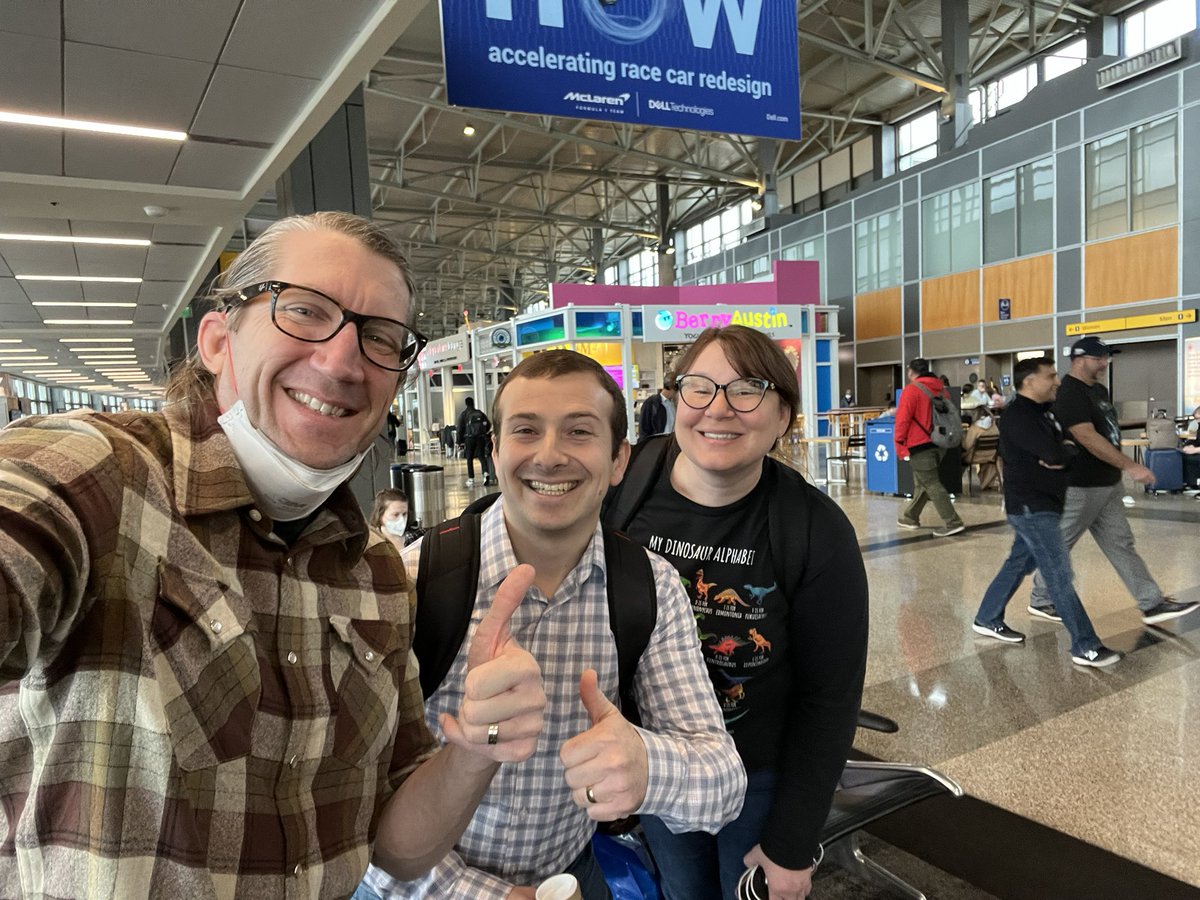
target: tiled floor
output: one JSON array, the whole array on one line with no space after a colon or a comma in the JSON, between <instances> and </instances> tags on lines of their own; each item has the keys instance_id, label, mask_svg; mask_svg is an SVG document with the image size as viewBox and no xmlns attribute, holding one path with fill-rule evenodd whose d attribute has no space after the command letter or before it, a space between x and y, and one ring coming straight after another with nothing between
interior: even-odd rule
<instances>
[{"instance_id":1,"label":"tiled floor","mask_svg":"<svg viewBox=\"0 0 1200 900\"><path fill-rule=\"evenodd\" d=\"M924 531L899 533L894 525L902 500L863 492L858 486L829 488L857 528L872 589L870 653L864 707L897 719L902 730L894 735L860 732L859 748L879 758L929 763L959 781L968 794L1200 888L1200 612L1161 627L1146 628L1116 573L1088 536L1073 552L1079 592L1104 643L1128 654L1109 670L1083 670L1070 662L1065 631L1059 625L1027 615L1028 583L1010 604L1007 622L1030 637L1024 645L1006 645L974 635L969 628L981 595L1010 548L1011 536L995 492L956 501L968 528L965 533L941 540ZM1134 504L1128 511L1139 550L1164 591L1182 600L1200 600L1200 503L1190 497L1145 495L1131 487ZM491 488L466 488L463 460L436 460L446 466L446 509L451 516Z\"/></svg>"}]
</instances>

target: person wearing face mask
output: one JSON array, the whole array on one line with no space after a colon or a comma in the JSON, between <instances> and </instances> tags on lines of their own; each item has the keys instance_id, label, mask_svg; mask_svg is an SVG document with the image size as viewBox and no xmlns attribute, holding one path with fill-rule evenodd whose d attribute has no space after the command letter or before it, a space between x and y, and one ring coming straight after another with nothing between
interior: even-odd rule
<instances>
[{"instance_id":1,"label":"person wearing face mask","mask_svg":"<svg viewBox=\"0 0 1200 900\"><path fill-rule=\"evenodd\" d=\"M370 526L378 531L399 551L422 536L423 531L409 519L409 497L401 490L390 488L378 492L375 498L373 509L368 521Z\"/></svg>"},{"instance_id":2,"label":"person wearing face mask","mask_svg":"<svg viewBox=\"0 0 1200 900\"><path fill-rule=\"evenodd\" d=\"M453 845L500 765L526 759L536 748L545 702L537 662L511 638L507 622L533 577L529 566L512 572L478 631L468 666L482 688L440 718L444 749L425 723L417 674L410 658L412 592L396 553L364 520L347 482L382 427L389 404L426 340L409 326L413 284L405 261L388 233L357 215L319 213L276 221L243 251L214 287L215 309L199 323L196 352L171 374L162 412L75 413L29 418L0 433L0 803L10 840L0 857L0 896L145 897L162 891L184 897L350 896L371 860L408 878L427 870Z\"/></svg>"}]
</instances>

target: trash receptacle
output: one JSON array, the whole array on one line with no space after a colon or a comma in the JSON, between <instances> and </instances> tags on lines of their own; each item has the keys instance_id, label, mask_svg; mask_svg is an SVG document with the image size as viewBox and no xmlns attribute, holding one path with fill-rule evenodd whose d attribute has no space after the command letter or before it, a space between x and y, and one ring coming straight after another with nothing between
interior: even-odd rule
<instances>
[{"instance_id":1,"label":"trash receptacle","mask_svg":"<svg viewBox=\"0 0 1200 900\"><path fill-rule=\"evenodd\" d=\"M405 463L392 463L390 466L390 484L391 488L401 490L409 494L411 486L408 481L407 477L407 473L415 468L421 468L421 464Z\"/></svg>"},{"instance_id":2,"label":"trash receptacle","mask_svg":"<svg viewBox=\"0 0 1200 900\"><path fill-rule=\"evenodd\" d=\"M412 465L403 475L409 502L410 515L424 528L430 528L445 520L444 467L428 465Z\"/></svg>"}]
</instances>

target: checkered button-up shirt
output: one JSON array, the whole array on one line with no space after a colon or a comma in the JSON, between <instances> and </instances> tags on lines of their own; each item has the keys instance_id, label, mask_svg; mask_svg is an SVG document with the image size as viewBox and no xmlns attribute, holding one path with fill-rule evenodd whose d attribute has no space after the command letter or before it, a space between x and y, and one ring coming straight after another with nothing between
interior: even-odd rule
<instances>
[{"instance_id":1,"label":"checkered button-up shirt","mask_svg":"<svg viewBox=\"0 0 1200 900\"><path fill-rule=\"evenodd\" d=\"M290 547L274 536L270 519L256 508L212 407L175 404L158 414L73 414L21 421L0 432L0 898L346 898L362 879L380 809L414 767L436 749L422 717L419 687L409 661L411 600L403 569L391 545L369 533L348 487L339 487Z\"/></svg>"},{"instance_id":2,"label":"checkered button-up shirt","mask_svg":"<svg viewBox=\"0 0 1200 900\"><path fill-rule=\"evenodd\" d=\"M558 752L564 742L592 725L579 696L579 678L584 669L595 668L604 693L616 704L618 692L618 654L609 624L603 535L598 525L586 551L551 599L533 587L512 618L512 635L539 661L548 702L544 730L534 756L522 764L501 766L455 851L422 880L399 883L374 866L367 875L366 885L385 898L505 898L512 885L533 885L564 870L587 846L595 827L584 810L572 803ZM658 620L635 676L634 687L649 764L648 792L639 813L659 815L672 829L716 831L741 811L746 775L731 737L727 733L700 654L692 611L675 570L662 558L650 552L657 590ZM503 519L502 503L496 503L482 516L479 584L469 632L441 688L427 701L426 716L433 729L441 712L456 712L462 699L467 647L505 577L517 564ZM415 573L421 545L413 544L403 552L407 568ZM422 597L419 602L437 602L437 597Z\"/></svg>"}]
</instances>

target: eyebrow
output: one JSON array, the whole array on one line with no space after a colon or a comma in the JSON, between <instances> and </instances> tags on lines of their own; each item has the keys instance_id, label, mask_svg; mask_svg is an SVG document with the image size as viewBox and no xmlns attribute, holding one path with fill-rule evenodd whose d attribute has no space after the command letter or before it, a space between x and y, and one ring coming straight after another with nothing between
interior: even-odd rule
<instances>
[{"instance_id":1,"label":"eyebrow","mask_svg":"<svg viewBox=\"0 0 1200 900\"><path fill-rule=\"evenodd\" d=\"M504 416L505 420L540 421L545 418L542 414L530 412L524 413L514 413ZM571 420L589 419L590 420L601 421L602 417L596 413L580 411L569 413L565 416L566 419Z\"/></svg>"}]
</instances>

